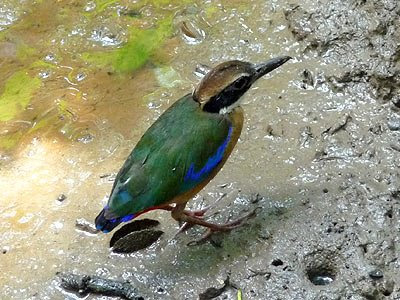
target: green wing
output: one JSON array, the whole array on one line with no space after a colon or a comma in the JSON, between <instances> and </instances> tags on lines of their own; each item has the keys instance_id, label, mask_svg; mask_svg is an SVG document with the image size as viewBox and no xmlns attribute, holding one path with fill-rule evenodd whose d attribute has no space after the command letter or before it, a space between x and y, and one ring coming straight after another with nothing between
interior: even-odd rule
<instances>
[{"instance_id":1,"label":"green wing","mask_svg":"<svg viewBox=\"0 0 400 300\"><path fill-rule=\"evenodd\" d=\"M134 149L118 174L109 201L108 208L115 215L120 217L135 213L167 203L175 197L193 188L207 178L214 168L218 166L231 137L232 125L228 118L222 115L203 112L198 103L193 100L191 95L187 95L173 105L148 129Z\"/></svg>"}]
</instances>

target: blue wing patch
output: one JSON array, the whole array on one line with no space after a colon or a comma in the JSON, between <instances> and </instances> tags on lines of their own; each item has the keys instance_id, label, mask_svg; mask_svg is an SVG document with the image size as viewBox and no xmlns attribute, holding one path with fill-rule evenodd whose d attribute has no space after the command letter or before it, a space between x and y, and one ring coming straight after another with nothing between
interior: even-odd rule
<instances>
[{"instance_id":1,"label":"blue wing patch","mask_svg":"<svg viewBox=\"0 0 400 300\"><path fill-rule=\"evenodd\" d=\"M206 164L197 172L195 170L194 163L191 164L184 178L184 181L198 181L203 178L203 176L208 174L220 163L223 158L224 153L229 142L231 138L232 132L232 125L229 129L228 134L222 145L218 148L215 154L208 159Z\"/></svg>"}]
</instances>

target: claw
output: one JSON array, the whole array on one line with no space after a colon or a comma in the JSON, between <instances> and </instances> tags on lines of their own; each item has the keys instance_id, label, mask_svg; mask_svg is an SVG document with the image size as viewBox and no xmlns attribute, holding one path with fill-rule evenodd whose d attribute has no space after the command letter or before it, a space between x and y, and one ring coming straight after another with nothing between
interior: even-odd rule
<instances>
[{"instance_id":1,"label":"claw","mask_svg":"<svg viewBox=\"0 0 400 300\"><path fill-rule=\"evenodd\" d=\"M200 210L194 210L192 211L188 210L184 210L183 213L184 214L188 216L197 218L202 219L203 219L204 214L212 207L210 206L208 206ZM179 234L186 231L187 230L194 226L195 225L187 222L184 222L180 227L174 236L175 237Z\"/></svg>"},{"instance_id":2,"label":"claw","mask_svg":"<svg viewBox=\"0 0 400 300\"><path fill-rule=\"evenodd\" d=\"M257 212L261 210L263 208L261 207L256 207L256 208L251 211L251 212L247 214L242 217L227 223L220 225L210 223L208 224L213 226L208 227L207 230L200 239L194 240L188 243L187 245L190 246L195 246L200 245L204 243L216 232L223 231L225 232L230 231L243 225L245 224L243 222L247 220L256 216ZM192 223L186 222L182 227L186 226L191 225L190 227L194 225L196 225Z\"/></svg>"}]
</instances>

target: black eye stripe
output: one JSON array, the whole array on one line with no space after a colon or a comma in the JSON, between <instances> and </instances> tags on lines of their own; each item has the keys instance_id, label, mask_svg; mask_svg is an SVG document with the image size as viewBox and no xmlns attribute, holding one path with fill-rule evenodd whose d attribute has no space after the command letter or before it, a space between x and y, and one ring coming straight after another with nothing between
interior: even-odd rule
<instances>
[{"instance_id":1,"label":"black eye stripe","mask_svg":"<svg viewBox=\"0 0 400 300\"><path fill-rule=\"evenodd\" d=\"M249 82L248 77L240 77L240 78L236 80L233 84L230 84L236 89L241 89L245 87L248 83Z\"/></svg>"},{"instance_id":2,"label":"black eye stripe","mask_svg":"<svg viewBox=\"0 0 400 300\"><path fill-rule=\"evenodd\" d=\"M203 110L208 112L217 113L223 108L228 107L234 103L247 91L251 84L250 78L246 76L242 76L229 85L223 90L218 94L211 98L204 106Z\"/></svg>"}]
</instances>

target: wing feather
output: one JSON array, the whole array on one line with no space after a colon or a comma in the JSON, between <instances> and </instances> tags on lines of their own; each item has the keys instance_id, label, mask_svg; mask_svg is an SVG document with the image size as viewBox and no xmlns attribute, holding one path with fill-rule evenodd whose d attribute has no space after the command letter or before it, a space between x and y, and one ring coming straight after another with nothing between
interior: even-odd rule
<instances>
[{"instance_id":1,"label":"wing feather","mask_svg":"<svg viewBox=\"0 0 400 300\"><path fill-rule=\"evenodd\" d=\"M203 112L197 103L189 95L179 100L158 119L146 132L134 149L118 174L111 194L108 206L114 215L121 216L137 213L144 210L167 203L175 197L188 191L205 180L212 171L219 165L232 134L232 124L227 117L217 114L211 114Z\"/></svg>"}]
</instances>

